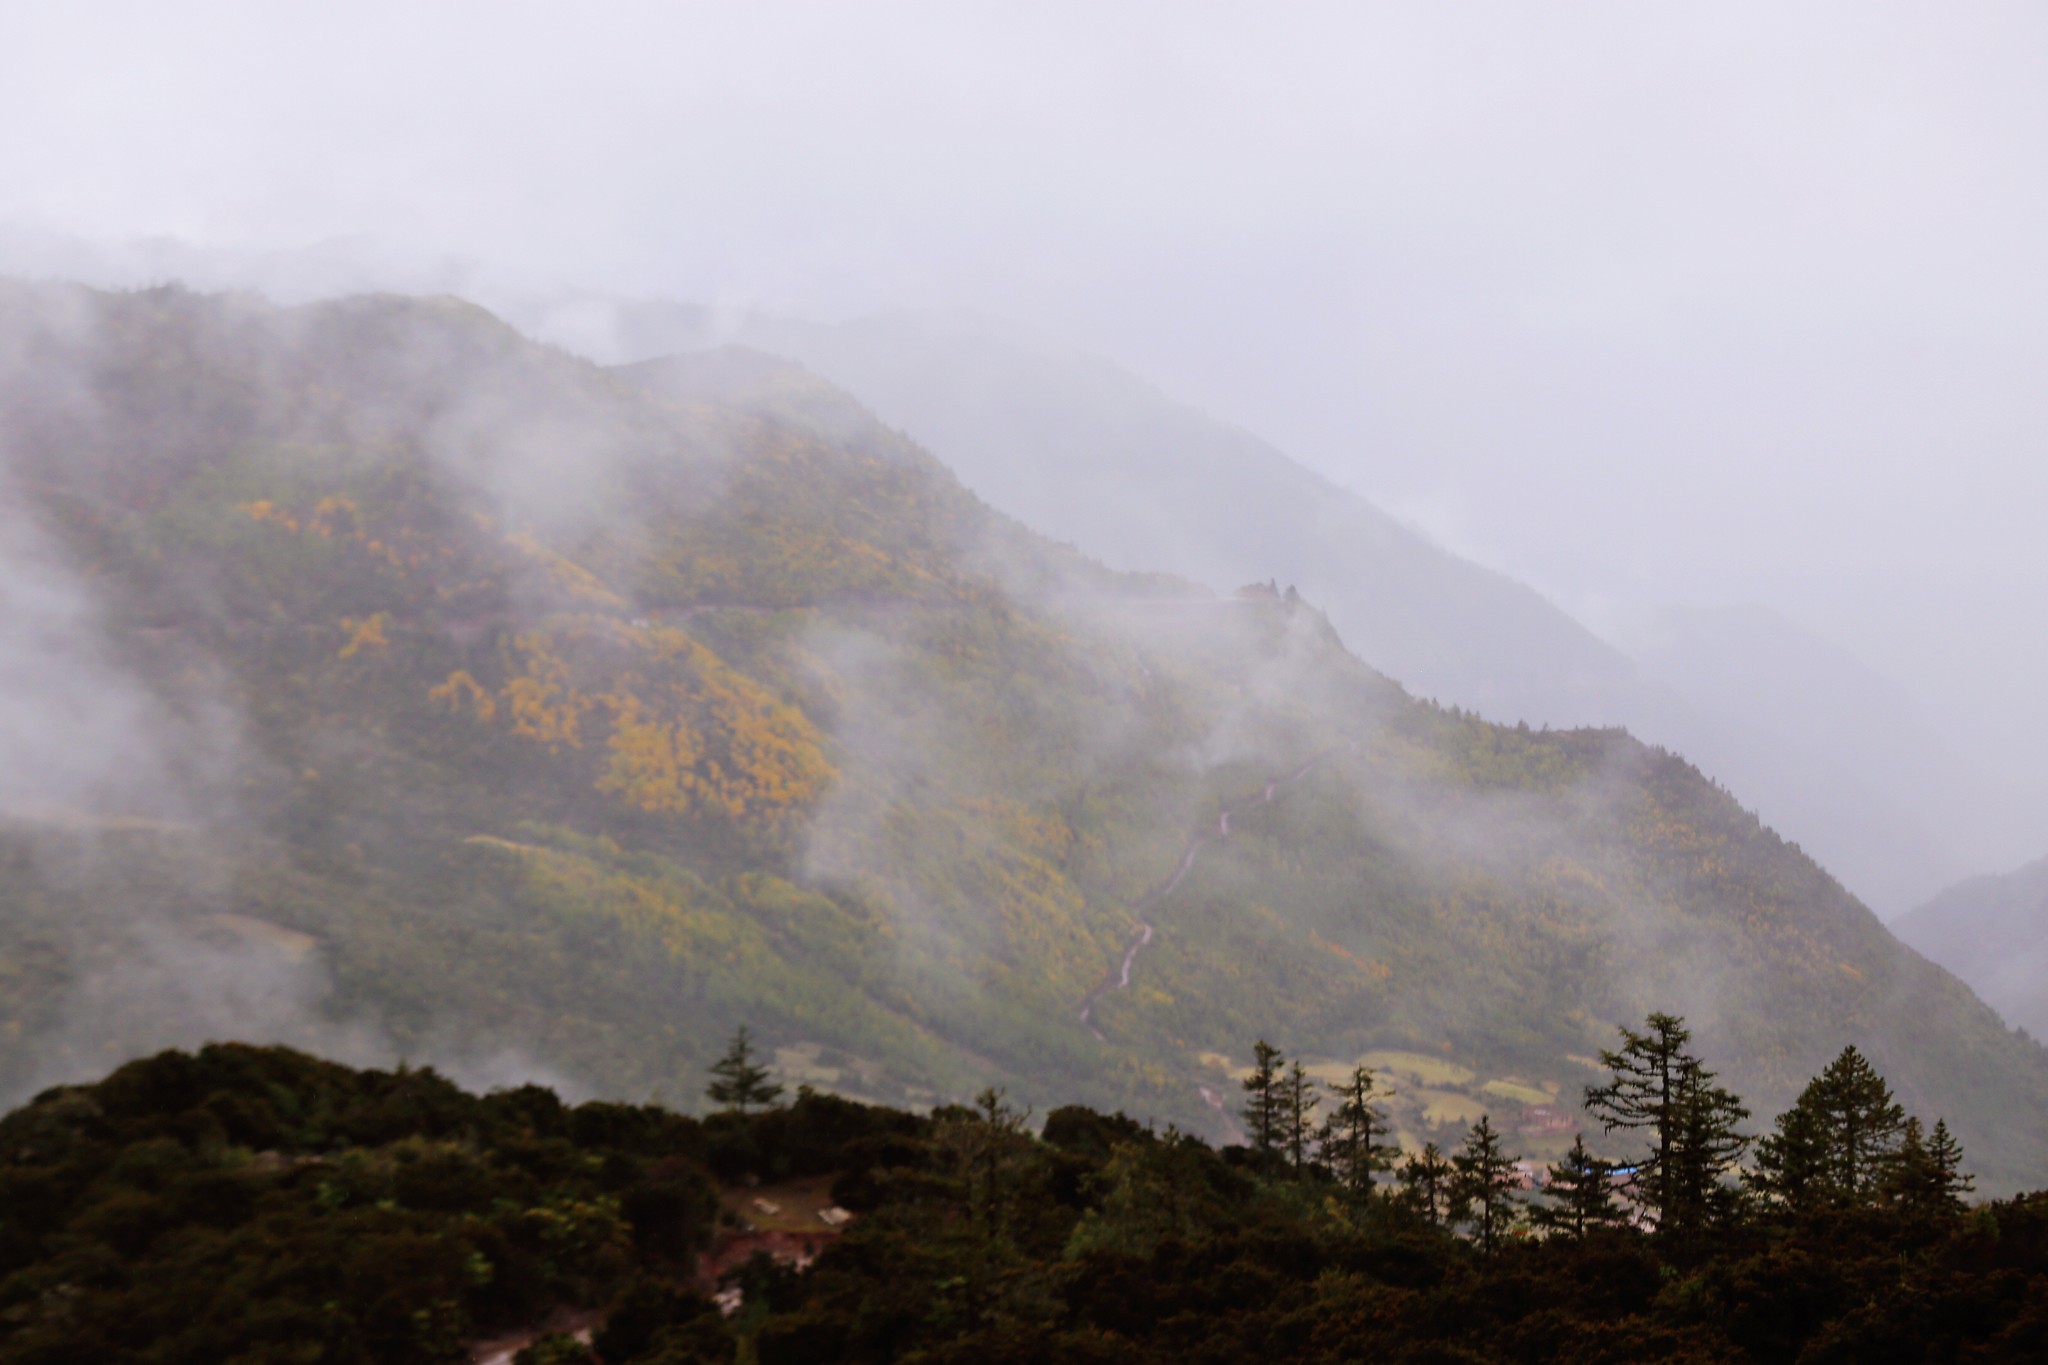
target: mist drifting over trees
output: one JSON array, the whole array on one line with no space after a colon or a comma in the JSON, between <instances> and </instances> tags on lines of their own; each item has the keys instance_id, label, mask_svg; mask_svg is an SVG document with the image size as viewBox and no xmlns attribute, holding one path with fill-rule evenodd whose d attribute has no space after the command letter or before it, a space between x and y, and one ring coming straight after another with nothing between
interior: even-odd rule
<instances>
[{"instance_id":1,"label":"mist drifting over trees","mask_svg":"<svg viewBox=\"0 0 2048 1365\"><path fill-rule=\"evenodd\" d=\"M588 1360L951 1359L1196 1351L1849 1360L1879 1339L2021 1356L2039 1327L1985 1287L2039 1282L2036 1190L2048 1187L2047 957L2048 731L2041 336L2045 21L2032 7L1396 10L1314 5L1256 17L1165 6L393 6L85 5L20 18L0 60L0 1105L0 1331L62 1359L79 1303L106 1317L136 1266L177 1285L294 1248L177 1351L307 1351L333 1303L326 1358ZM168 1288L111 1351L172 1350Z\"/></svg>"}]
</instances>

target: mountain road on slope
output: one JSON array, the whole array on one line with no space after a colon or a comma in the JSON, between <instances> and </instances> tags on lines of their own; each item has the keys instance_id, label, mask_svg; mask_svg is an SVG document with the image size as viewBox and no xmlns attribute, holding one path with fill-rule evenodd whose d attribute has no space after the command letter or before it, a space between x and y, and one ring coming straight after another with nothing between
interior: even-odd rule
<instances>
[{"instance_id":1,"label":"mountain road on slope","mask_svg":"<svg viewBox=\"0 0 2048 1365\"><path fill-rule=\"evenodd\" d=\"M1231 820L1234 813L1271 804L1279 794L1340 751L1331 748L1316 755L1285 776L1268 777L1259 793L1223 805L1213 829L1207 827L1193 835L1172 874L1133 903L1132 909L1139 917L1136 931L1126 944L1119 969L1089 992L1079 1008L1078 1019L1100 1042L1108 1039L1093 1023L1094 1008L1107 992L1129 988L1137 955L1154 941L1157 926L1146 916L1182 884L1206 844L1226 842L1231 836Z\"/></svg>"}]
</instances>

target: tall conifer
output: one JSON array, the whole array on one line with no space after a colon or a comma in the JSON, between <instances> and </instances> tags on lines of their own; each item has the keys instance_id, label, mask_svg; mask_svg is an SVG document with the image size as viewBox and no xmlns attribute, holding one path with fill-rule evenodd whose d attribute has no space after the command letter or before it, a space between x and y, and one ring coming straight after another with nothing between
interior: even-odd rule
<instances>
[{"instance_id":1,"label":"tall conifer","mask_svg":"<svg viewBox=\"0 0 2048 1365\"><path fill-rule=\"evenodd\" d=\"M1241 1112L1246 1121L1253 1148L1262 1155L1270 1157L1277 1153L1284 1131L1284 1103L1282 1070L1285 1060L1281 1050L1260 1039L1254 1046L1254 1065L1250 1074L1241 1083L1248 1098Z\"/></svg>"},{"instance_id":2,"label":"tall conifer","mask_svg":"<svg viewBox=\"0 0 2048 1365\"><path fill-rule=\"evenodd\" d=\"M1450 1214L1452 1166L1433 1141L1425 1144L1421 1152L1410 1157L1401 1169L1400 1175L1408 1202L1431 1226L1440 1226Z\"/></svg>"},{"instance_id":3,"label":"tall conifer","mask_svg":"<svg viewBox=\"0 0 2048 1365\"><path fill-rule=\"evenodd\" d=\"M782 1095L782 1086L771 1081L769 1069L755 1062L750 1034L745 1025L740 1025L726 1054L709 1069L715 1079L707 1086L708 1097L723 1107L736 1110L743 1115L752 1107L766 1107Z\"/></svg>"},{"instance_id":4,"label":"tall conifer","mask_svg":"<svg viewBox=\"0 0 2048 1365\"><path fill-rule=\"evenodd\" d=\"M1646 1131L1653 1144L1650 1156L1638 1165L1639 1197L1654 1209L1661 1208L1661 1177L1670 1167L1679 1125L1679 1091L1689 1033L1680 1018L1659 1012L1648 1015L1643 1033L1622 1026L1623 1043L1619 1049L1601 1051L1601 1062L1612 1074L1607 1084L1588 1087L1583 1097L1586 1110L1601 1121L1605 1131Z\"/></svg>"},{"instance_id":5,"label":"tall conifer","mask_svg":"<svg viewBox=\"0 0 2048 1365\"><path fill-rule=\"evenodd\" d=\"M1470 1224L1484 1251L1490 1255L1496 1248L1500 1237L1513 1225L1517 1214L1513 1193L1519 1183L1515 1158L1506 1155L1488 1116L1483 1116L1469 1131L1462 1149L1452 1157L1451 1203L1459 1220Z\"/></svg>"},{"instance_id":6,"label":"tall conifer","mask_svg":"<svg viewBox=\"0 0 2048 1365\"><path fill-rule=\"evenodd\" d=\"M1734 1094L1715 1083L1715 1075L1685 1048L1691 1037L1681 1018L1659 1012L1649 1015L1643 1032L1622 1027L1623 1046L1600 1054L1613 1076L1607 1084L1586 1089L1585 1105L1608 1132L1635 1131L1648 1135L1652 1150L1636 1165L1635 1197L1655 1215L1660 1232L1688 1235L1727 1211L1734 1198L1721 1181L1736 1165L1750 1140L1735 1128L1749 1113Z\"/></svg>"},{"instance_id":7,"label":"tall conifer","mask_svg":"<svg viewBox=\"0 0 2048 1365\"><path fill-rule=\"evenodd\" d=\"M1595 1157L1586 1150L1581 1133L1563 1160L1549 1167L1543 1194L1545 1202L1531 1207L1529 1218L1538 1227L1552 1233L1580 1240L1598 1228L1620 1226L1627 1220L1613 1192L1614 1163Z\"/></svg>"},{"instance_id":8,"label":"tall conifer","mask_svg":"<svg viewBox=\"0 0 2048 1365\"><path fill-rule=\"evenodd\" d=\"M1678 1130L1668 1170L1660 1177L1659 1228L1681 1237L1693 1235L1738 1213L1742 1194L1725 1179L1735 1171L1752 1138L1736 1129L1750 1112L1733 1093L1715 1083L1714 1073L1689 1056L1679 1074Z\"/></svg>"},{"instance_id":9,"label":"tall conifer","mask_svg":"<svg viewBox=\"0 0 2048 1365\"><path fill-rule=\"evenodd\" d=\"M1849 1046L1804 1088L1792 1107L1777 1119L1773 1132L1759 1144L1754 1184L1794 1211L1824 1207L1867 1207L1888 1196L1899 1175L1894 1169L1905 1156L1902 1144L1908 1133L1908 1121L1884 1080L1855 1047Z\"/></svg>"},{"instance_id":10,"label":"tall conifer","mask_svg":"<svg viewBox=\"0 0 2048 1365\"><path fill-rule=\"evenodd\" d=\"M1331 1088L1338 1105L1325 1125L1321 1140L1322 1156L1337 1179L1354 1197L1365 1198L1371 1196L1376 1172L1389 1169L1400 1150L1379 1140L1387 1133L1387 1115L1374 1104L1377 1099L1392 1092L1380 1088L1370 1069L1359 1065L1343 1085Z\"/></svg>"},{"instance_id":11,"label":"tall conifer","mask_svg":"<svg viewBox=\"0 0 2048 1365\"><path fill-rule=\"evenodd\" d=\"M1928 1154L1935 1174L1934 1197L1941 1205L1953 1210L1959 1210L1966 1206L1966 1195L1974 1191L1974 1177L1962 1169L1962 1146L1950 1133L1944 1119L1938 1119L1928 1142Z\"/></svg>"},{"instance_id":12,"label":"tall conifer","mask_svg":"<svg viewBox=\"0 0 2048 1365\"><path fill-rule=\"evenodd\" d=\"M1296 1059L1291 1064L1282 1084L1282 1096L1285 1145L1293 1171L1299 1176L1306 1164L1314 1134L1313 1116L1320 1103L1320 1097L1300 1061Z\"/></svg>"}]
</instances>

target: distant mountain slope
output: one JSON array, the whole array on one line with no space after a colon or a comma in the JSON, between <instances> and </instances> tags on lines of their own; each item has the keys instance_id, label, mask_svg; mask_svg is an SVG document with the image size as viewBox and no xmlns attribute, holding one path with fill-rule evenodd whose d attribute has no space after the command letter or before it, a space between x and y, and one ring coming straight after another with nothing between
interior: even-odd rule
<instances>
[{"instance_id":1,"label":"distant mountain slope","mask_svg":"<svg viewBox=\"0 0 2048 1365\"><path fill-rule=\"evenodd\" d=\"M1804 698L1750 695L1745 668L1726 669L1711 648L1650 673L1527 586L1448 552L1363 498L1308 470L1265 442L1170 398L1106 360L1019 341L990 325L904 314L831 325L753 317L737 326L746 344L799 359L923 443L993 506L1116 567L1168 570L1220 588L1274 578L1323 606L1350 649L1415 692L1504 721L1554 725L1617 724L1680 751L1734 790L1884 913L1900 913L1969 865L1930 817L1926 784L1894 779L1895 751L1919 735L1840 735L1815 720ZM616 346L702 345L712 324L704 313L622 304L613 313ZM1745 656L1767 676L1781 660L1768 651Z\"/></svg>"},{"instance_id":2,"label":"distant mountain slope","mask_svg":"<svg viewBox=\"0 0 2048 1365\"><path fill-rule=\"evenodd\" d=\"M1436 696L1502 719L1567 723L1611 718L1612 696L1635 675L1631 662L1523 584L1450 554L1365 500L1298 464L1256 437L1180 404L1105 360L1015 342L992 329L904 316L829 326L753 318L739 330L746 344L795 357L911 432L991 504L1118 567L1167 570L1219 587L1275 578L1326 604L1349 647L1421 696Z\"/></svg>"},{"instance_id":3,"label":"distant mountain slope","mask_svg":"<svg viewBox=\"0 0 2048 1365\"><path fill-rule=\"evenodd\" d=\"M1694 739L1680 748L1694 756L1702 743L1714 754L1716 771L1779 828L1803 833L1817 857L1857 887L1887 916L1903 913L1977 864L1996 863L2004 838L1985 813L1996 784L1966 766L1910 693L1848 652L1761 605L1665 609L1612 636L1637 660L1646 678L1694 706L1695 716L1675 718L1669 733Z\"/></svg>"},{"instance_id":4,"label":"distant mountain slope","mask_svg":"<svg viewBox=\"0 0 2048 1365\"><path fill-rule=\"evenodd\" d=\"M2048 857L2006 875L1970 878L1941 893L1894 924L1895 932L1906 943L1961 978L2010 1021L2039 1038L2048 1038Z\"/></svg>"},{"instance_id":5,"label":"distant mountain slope","mask_svg":"<svg viewBox=\"0 0 2048 1365\"><path fill-rule=\"evenodd\" d=\"M0 253L28 271L86 272L102 282L175 279L258 288L291 298L378 287L479 297L530 333L606 362L631 362L737 339L802 359L928 447L997 508L1112 564L1177 572L1218 588L1271 578L1294 583L1327 610L1352 649L1414 690L1507 722L1619 725L1682 752L1799 842L1883 916L1900 915L1971 868L2003 865L2029 847L1998 815L2008 800L1974 773L1953 784L1953 762L1937 755L1938 783L1900 776L1923 756L1909 706L1862 743L1809 726L1813 708L1773 692L1752 710L1743 679L1781 674L1777 653L1738 652L1739 664L1680 678L1650 659L1640 671L1524 586L1447 554L1364 500L1333 486L1248 434L1216 423L1101 361L1018 341L990 325L907 315L827 327L669 301L632 301L513 277L461 260L410 257L366 240L332 241L301 252L246 254L157 239L116 249L17 230L0 232ZM1821 709L1854 714L1868 698L1853 688ZM1216 491L1204 500L1204 483L1175 472L1198 467Z\"/></svg>"},{"instance_id":6,"label":"distant mountain slope","mask_svg":"<svg viewBox=\"0 0 2048 1365\"><path fill-rule=\"evenodd\" d=\"M1621 645L1651 677L1720 701L1726 710L1750 717L1777 738L1802 742L1818 752L1864 754L1863 763L1888 791L1915 788L1947 791L1969 782L1919 704L1903 687L1884 677L1847 650L1818 637L1766 606L1748 604L1718 607L1670 607L1654 613L1620 635Z\"/></svg>"},{"instance_id":7,"label":"distant mountain slope","mask_svg":"<svg viewBox=\"0 0 2048 1365\"><path fill-rule=\"evenodd\" d=\"M1077 1097L1223 1133L1235 1062L1262 1036L1331 1069L1364 1056L1404 1080L1395 1118L1410 1140L1448 1136L1469 1118L1570 1103L1616 1024L1665 1007L1691 1016L1708 1054L1763 1111L1782 1103L1846 1041L1871 1054L1918 1113L1949 1116L1991 1189L2048 1182L2048 1078L2041 1049L2014 1036L1958 982L1905 950L1829 876L1684 762L1613 731L1529 732L1420 703L1348 653L1320 613L1287 593L1219 597L1177 579L1109 571L987 509L936 461L806 371L742 352L606 373L453 300L364 299L285 311L230 298L7 287L0 294L0 436L13 514L1 524L0 763L0 1083L18 1090L162 1043L253 1033L349 1054L455 1057L472 1075L547 1070L587 1090L691 1098L734 1025L751 1023L788 1080L911 1102L1002 1084L1022 1103ZM1537 1154L1568 1139L1537 1126L1519 1141Z\"/></svg>"}]
</instances>

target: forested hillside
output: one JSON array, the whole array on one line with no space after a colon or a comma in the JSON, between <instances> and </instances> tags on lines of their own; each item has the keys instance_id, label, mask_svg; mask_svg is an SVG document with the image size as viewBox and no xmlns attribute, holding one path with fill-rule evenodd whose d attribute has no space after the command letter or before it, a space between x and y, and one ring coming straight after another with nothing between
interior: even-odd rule
<instances>
[{"instance_id":1,"label":"forested hillside","mask_svg":"<svg viewBox=\"0 0 2048 1365\"><path fill-rule=\"evenodd\" d=\"M928 456L801 370L741 356L615 375L529 341L467 304L379 297L284 311L244 299L9 286L0 300L0 435L14 497L7 632L11 760L0 907L0 1067L16 1092L170 1042L260 1034L352 1056L548 1074L607 1097L692 1096L730 1028L750 1020L790 1081L898 1104L931 1104L1004 1083L1016 1101L1122 1108L1223 1138L1249 1038L1271 1037L1332 1075L1365 1057L1396 1080L1399 1136L1419 1144L1491 1114L1555 1156L1596 1048L1653 1006L1689 1015L1708 1057L1767 1111L1849 1042L1873 1057L1916 1111L1949 1118L1991 1192L2048 1180L2048 1077L2039 1047L2015 1037L1957 981L1905 950L1824 872L1680 759L1614 732L1508 729L1415 701L1347 653L1313 605L1272 589L1219 598L1169 578L1112 573L990 512Z\"/></svg>"},{"instance_id":2,"label":"forested hillside","mask_svg":"<svg viewBox=\"0 0 2048 1365\"><path fill-rule=\"evenodd\" d=\"M1295 584L1331 617L1349 649L1414 692L1506 722L1619 725L1683 754L1810 852L1885 917L1902 913L1969 867L1971 852L2009 842L2003 817L1911 704L1854 662L1813 677L1814 656L1828 649L1790 626L1760 630L1752 612L1674 611L1604 640L1526 584L1451 552L1355 490L1332 482L1263 439L1156 388L1111 361L1017 335L992 322L902 313L829 325L756 317L728 329L745 343L799 359L929 447L993 506L1118 567L1168 570L1220 588L1273 576ZM689 350L708 345L714 321L702 311L614 304L609 309L620 349ZM1359 469L1371 469L1385 433L1363 428L1355 437Z\"/></svg>"}]
</instances>

